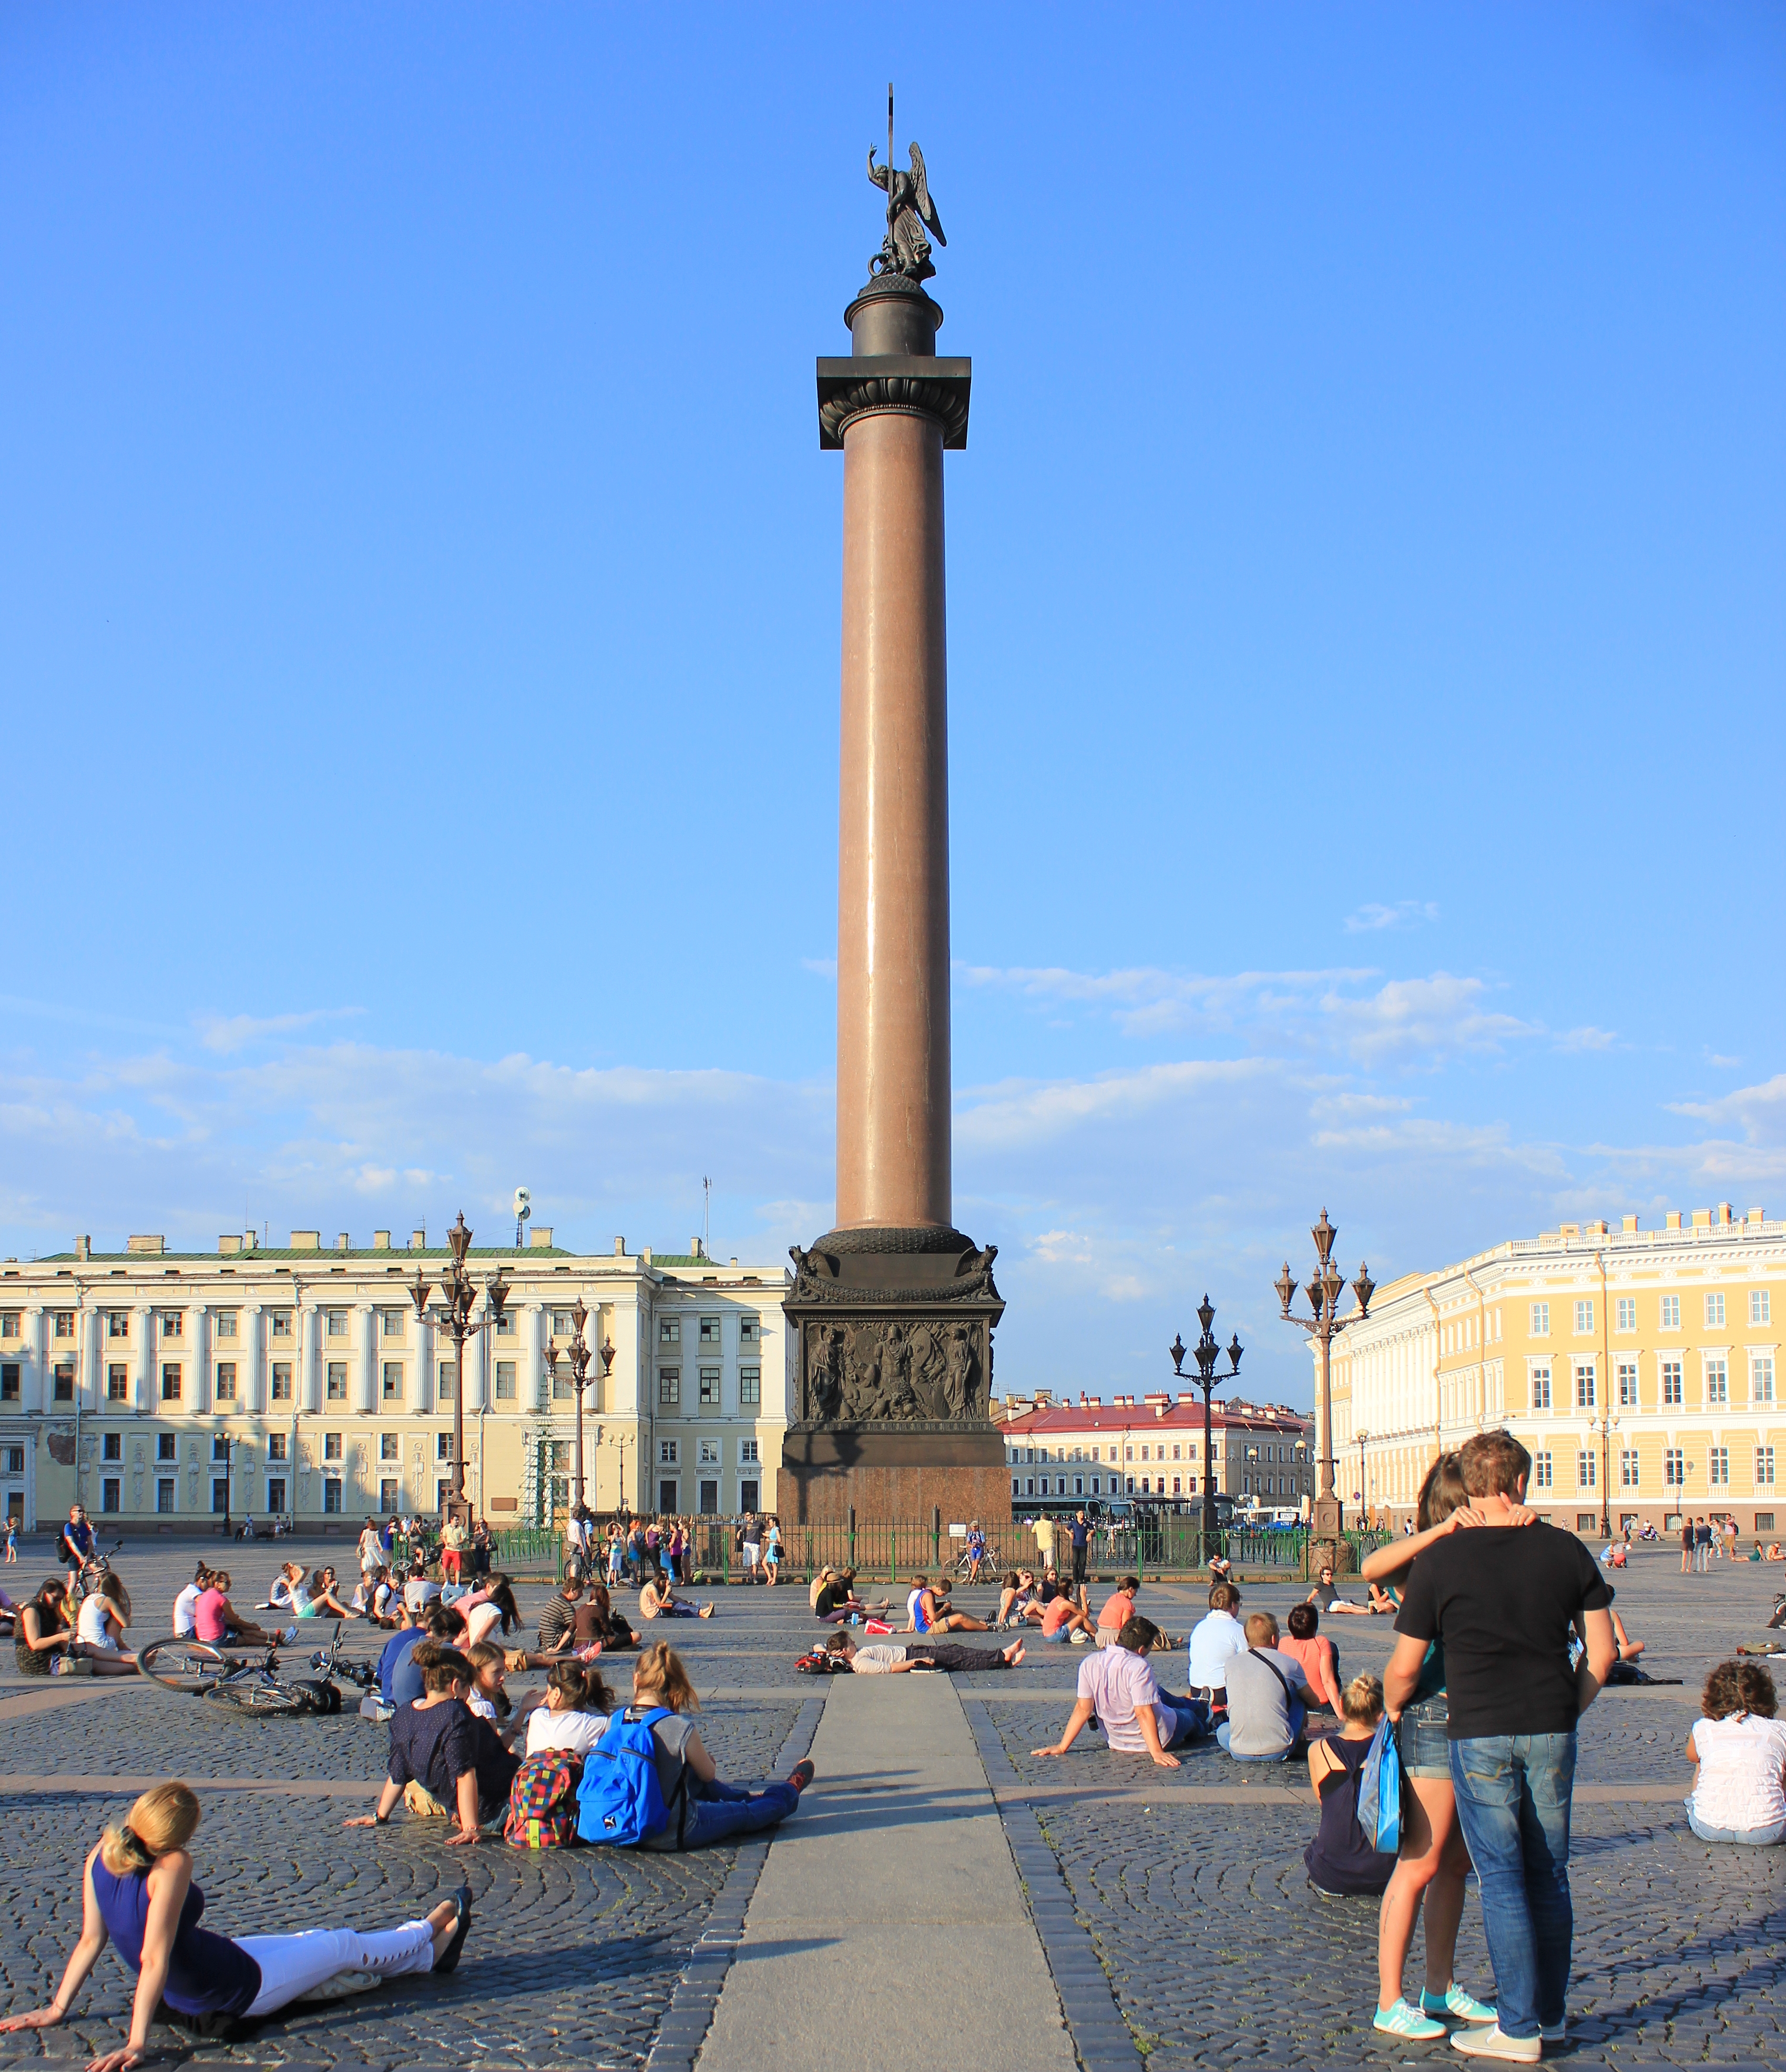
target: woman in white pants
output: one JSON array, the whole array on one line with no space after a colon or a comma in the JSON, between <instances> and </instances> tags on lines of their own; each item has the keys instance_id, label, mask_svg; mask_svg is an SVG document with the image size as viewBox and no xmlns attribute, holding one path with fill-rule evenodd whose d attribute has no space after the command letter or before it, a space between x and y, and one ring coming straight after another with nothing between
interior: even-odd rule
<instances>
[{"instance_id":1,"label":"woman in white pants","mask_svg":"<svg viewBox=\"0 0 1786 2072\"><path fill-rule=\"evenodd\" d=\"M146 2060L156 2011L164 2002L176 2021L201 2033L228 2034L236 2023L268 2016L347 1971L391 1976L455 1968L470 1920L470 1895L466 1886L421 1919L384 1932L323 1928L292 1934L227 1938L198 1926L205 1904L187 1846L200 1821L199 1802L183 1782L156 1785L137 1800L125 1825L109 1830L84 1864L82 1932L51 2005L0 2020L0 2033L55 2026L63 2021L109 1939L138 1975L128 2044L93 2060L87 2072L125 2072Z\"/></svg>"}]
</instances>

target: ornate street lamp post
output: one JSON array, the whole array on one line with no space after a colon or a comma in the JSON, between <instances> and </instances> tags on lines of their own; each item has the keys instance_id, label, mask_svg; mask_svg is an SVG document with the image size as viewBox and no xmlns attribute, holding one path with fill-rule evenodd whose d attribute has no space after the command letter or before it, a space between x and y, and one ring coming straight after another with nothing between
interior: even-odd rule
<instances>
[{"instance_id":1,"label":"ornate street lamp post","mask_svg":"<svg viewBox=\"0 0 1786 2072\"><path fill-rule=\"evenodd\" d=\"M470 1318L480 1289L465 1265L473 1235L461 1212L448 1235L452 1260L442 1275L438 1290L445 1323L456 1348L451 1487L443 1510L443 1523L450 1518L468 1524L472 1508L464 1495L464 1450L465 1344L480 1333L499 1326L509 1289L499 1265L482 1283L486 1315L474 1324ZM431 1289L418 1264L416 1278L408 1289L420 1321L426 1318Z\"/></svg>"},{"instance_id":2,"label":"ornate street lamp post","mask_svg":"<svg viewBox=\"0 0 1786 2072\"><path fill-rule=\"evenodd\" d=\"M1620 1420L1607 1409L1598 1421L1603 1444L1602 1490L1603 1498L1601 1526L1602 1533L1610 1540L1612 1530L1610 1503L1611 1483L1610 1474L1610 1453L1612 1433L1619 1428Z\"/></svg>"},{"instance_id":3,"label":"ornate street lamp post","mask_svg":"<svg viewBox=\"0 0 1786 2072\"><path fill-rule=\"evenodd\" d=\"M1369 1433L1361 1429L1357 1436L1360 1450L1360 1484L1358 1499L1361 1512L1365 1507L1369 1489L1366 1451Z\"/></svg>"},{"instance_id":4,"label":"ornate street lamp post","mask_svg":"<svg viewBox=\"0 0 1786 2072\"><path fill-rule=\"evenodd\" d=\"M574 1505L582 1506L586 1502L584 1441L584 1392L593 1355L585 1338L585 1327L590 1314L580 1295L572 1314L573 1334L566 1350L570 1363L575 1403ZM549 1376L555 1384L558 1348L549 1339L543 1355ZM615 1351L610 1342L601 1347L601 1379L606 1379L611 1371Z\"/></svg>"},{"instance_id":5,"label":"ornate street lamp post","mask_svg":"<svg viewBox=\"0 0 1786 2072\"><path fill-rule=\"evenodd\" d=\"M1320 1343L1321 1355L1320 1412L1322 1443L1320 1492L1312 1509L1312 1539L1332 1543L1336 1568L1344 1514L1336 1493L1331 1388L1331 1346L1333 1338L1368 1315L1369 1302L1376 1289L1364 1264L1352 1286L1358 1305L1350 1315L1340 1318L1336 1310L1345 1283L1332 1256L1337 1234L1324 1208L1312 1232L1317 1252L1317 1272L1306 1286L1313 1318L1308 1319L1292 1315L1291 1306L1299 1290L1286 1260L1276 1284L1283 1319L1296 1324Z\"/></svg>"},{"instance_id":6,"label":"ornate street lamp post","mask_svg":"<svg viewBox=\"0 0 1786 2072\"><path fill-rule=\"evenodd\" d=\"M1178 1379L1193 1379L1202 1389L1204 1399L1203 1535L1211 1540L1217 1531L1213 1472L1212 1392L1215 1386L1236 1379L1243 1351L1236 1333L1226 1350L1230 1364L1228 1373L1217 1376L1214 1370L1221 1350L1212 1332L1214 1309L1206 1293L1197 1312L1201 1327L1201 1337L1192 1350L1198 1371L1194 1377L1185 1377L1181 1369L1187 1350L1177 1334L1169 1350Z\"/></svg>"}]
</instances>

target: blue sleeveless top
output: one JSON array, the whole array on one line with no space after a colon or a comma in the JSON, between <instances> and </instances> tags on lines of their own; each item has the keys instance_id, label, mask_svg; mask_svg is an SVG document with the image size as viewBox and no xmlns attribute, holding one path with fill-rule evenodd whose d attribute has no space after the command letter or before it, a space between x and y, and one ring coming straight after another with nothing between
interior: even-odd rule
<instances>
[{"instance_id":1,"label":"blue sleeveless top","mask_svg":"<svg viewBox=\"0 0 1786 2072\"><path fill-rule=\"evenodd\" d=\"M235 1942L197 1926L206 1903L201 1887L191 1883L176 1929L163 1995L168 2007L184 2014L244 2013L260 1992L263 1979L257 1963ZM91 1873L101 1914L112 1940L132 1970L140 1971L147 1910L146 1872L138 1871L121 1877L109 1872L101 1856L95 1856Z\"/></svg>"}]
</instances>

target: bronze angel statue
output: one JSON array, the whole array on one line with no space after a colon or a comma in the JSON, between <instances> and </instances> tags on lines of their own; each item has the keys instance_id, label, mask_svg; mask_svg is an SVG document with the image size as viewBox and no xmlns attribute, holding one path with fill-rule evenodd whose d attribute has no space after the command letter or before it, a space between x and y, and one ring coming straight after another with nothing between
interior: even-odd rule
<instances>
[{"instance_id":1,"label":"bronze angel statue","mask_svg":"<svg viewBox=\"0 0 1786 2072\"><path fill-rule=\"evenodd\" d=\"M918 282L934 276L935 269L930 262L931 246L925 230L933 232L938 245L947 245L937 210L928 189L924 158L915 141L909 146L910 171L900 171L890 162L877 164L875 147L870 146L868 160L868 177L888 194L887 232L881 251L871 261L871 271L900 273Z\"/></svg>"}]
</instances>

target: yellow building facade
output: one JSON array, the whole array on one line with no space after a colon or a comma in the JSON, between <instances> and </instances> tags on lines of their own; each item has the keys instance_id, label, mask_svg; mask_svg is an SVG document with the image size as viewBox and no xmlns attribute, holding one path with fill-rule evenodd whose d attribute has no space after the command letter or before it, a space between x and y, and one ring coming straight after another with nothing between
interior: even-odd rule
<instances>
[{"instance_id":1,"label":"yellow building facade","mask_svg":"<svg viewBox=\"0 0 1786 2072\"><path fill-rule=\"evenodd\" d=\"M1660 1229L1643 1229L1637 1217L1563 1225L1533 1240L1513 1240L1457 1264L1403 1277L1377 1292L1368 1321L1350 1326L1333 1348L1332 1388L1336 1484L1349 1508L1400 1522L1413 1512L1422 1480L1437 1453L1486 1429L1510 1429L1534 1457L1529 1502L1555 1523L1591 1536L1629 1522L1670 1531L1685 1517L1735 1518L1742 1533L1775 1538L1786 1497L1786 1413L1781 1409L1781 1332L1786 1310L1786 1223L1721 1204L1711 1210L1667 1214Z\"/></svg>"},{"instance_id":2,"label":"yellow building facade","mask_svg":"<svg viewBox=\"0 0 1786 2072\"><path fill-rule=\"evenodd\" d=\"M582 1401L585 1498L593 1510L730 1515L770 1501L787 1416L786 1268L645 1251L586 1256L561 1249L538 1227L526 1248L474 1248L466 1263L480 1285L499 1266L509 1287L502 1322L467 1342L462 1381L437 1301L447 1249L419 1231L402 1247L380 1231L369 1249L299 1231L285 1248L259 1246L252 1235L224 1236L216 1254L170 1252L160 1237L132 1238L122 1252L98 1252L83 1238L70 1254L0 1264L0 1507L28 1531L54 1524L78 1497L101 1530L207 1529L228 1515L285 1516L299 1532L356 1530L365 1515L433 1513L451 1479L455 1399L462 1388L466 1494L493 1526L550 1523L565 1512L574 1475L577 1409L565 1352L581 1298L593 1358ZM407 1291L418 1269L436 1293L422 1318Z\"/></svg>"}]
</instances>

